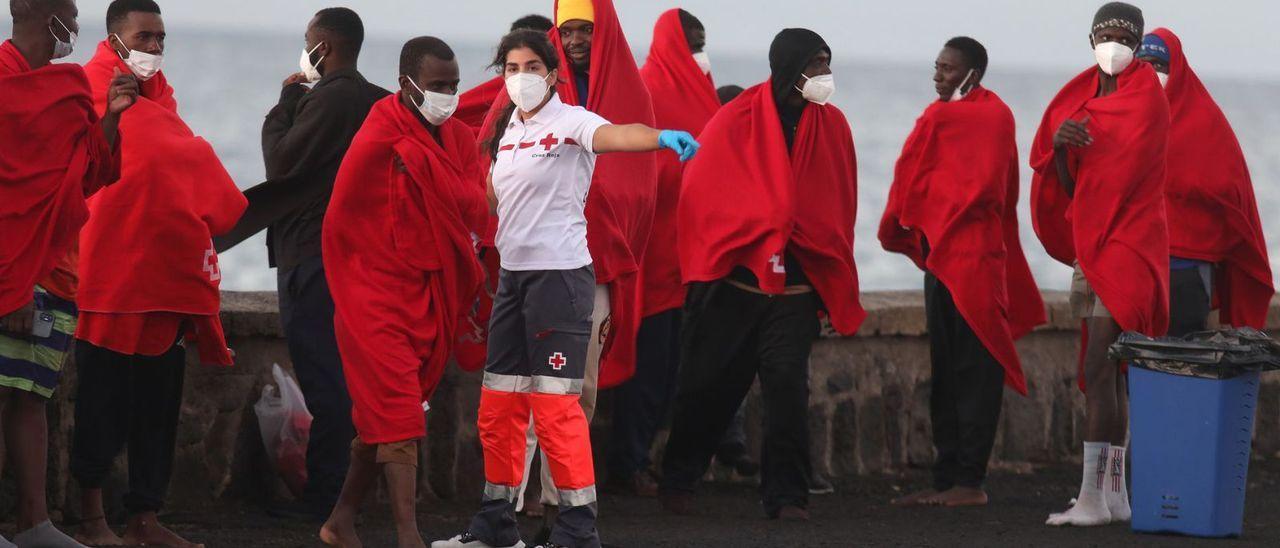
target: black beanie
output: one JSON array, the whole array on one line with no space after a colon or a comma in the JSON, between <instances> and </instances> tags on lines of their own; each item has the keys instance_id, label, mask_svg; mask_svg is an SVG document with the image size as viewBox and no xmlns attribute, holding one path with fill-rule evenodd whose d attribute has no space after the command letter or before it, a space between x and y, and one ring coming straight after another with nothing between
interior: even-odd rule
<instances>
[{"instance_id":1,"label":"black beanie","mask_svg":"<svg viewBox=\"0 0 1280 548\"><path fill-rule=\"evenodd\" d=\"M1132 33L1140 41L1144 35L1144 21L1142 12L1138 7L1122 2L1111 2L1104 5L1096 12L1091 29L1091 33L1095 33L1099 30L1105 28L1119 28Z\"/></svg>"},{"instance_id":2,"label":"black beanie","mask_svg":"<svg viewBox=\"0 0 1280 548\"><path fill-rule=\"evenodd\" d=\"M818 53L824 51L830 54L831 50L821 36L811 30L800 28L787 28L777 34L770 47L769 56L773 92L776 101L780 102L788 90L796 85L809 61Z\"/></svg>"}]
</instances>

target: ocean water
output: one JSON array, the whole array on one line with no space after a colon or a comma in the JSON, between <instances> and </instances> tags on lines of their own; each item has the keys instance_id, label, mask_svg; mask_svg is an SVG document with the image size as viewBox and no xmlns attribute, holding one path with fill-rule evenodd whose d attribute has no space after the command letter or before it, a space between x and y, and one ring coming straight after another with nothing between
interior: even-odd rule
<instances>
[{"instance_id":1,"label":"ocean water","mask_svg":"<svg viewBox=\"0 0 1280 548\"><path fill-rule=\"evenodd\" d=\"M297 70L296 61L303 45L301 33L227 33L170 28L164 71L176 90L181 113L193 130L211 142L240 188L249 188L265 178L259 136L263 117L276 103L282 79ZM905 258L882 251L875 236L900 148L920 112L934 98L931 63L884 65L853 59L837 52L834 70L838 90L833 100L849 117L858 151L859 199L855 252L863 290L919 288L921 273ZM1280 83L1207 79L1206 83L1232 122L1249 163L1276 273L1280 271L1280 193L1276 186L1280 176L1280 112L1274 101L1280 94ZM993 64L983 83L1002 97L1015 113L1022 164L1022 194L1019 206L1023 247L1040 286L1047 289L1067 289L1071 270L1048 257L1032 232L1027 203L1031 181L1026 155L1044 107L1065 82L1092 61L1086 49L1081 56L1081 66L1074 70L1007 69ZM224 290L274 290L275 274L267 265L264 235L260 234L221 256ZM394 90L400 46L408 36L370 36L361 55L361 72L373 82ZM711 47L716 85L737 84L747 87L764 80L769 74L765 55L720 53ZM484 69L493 54L494 44L452 43L461 64L464 89L491 77ZM86 39L72 59L83 63L93 51ZM648 38L631 42L638 47Z\"/></svg>"}]
</instances>

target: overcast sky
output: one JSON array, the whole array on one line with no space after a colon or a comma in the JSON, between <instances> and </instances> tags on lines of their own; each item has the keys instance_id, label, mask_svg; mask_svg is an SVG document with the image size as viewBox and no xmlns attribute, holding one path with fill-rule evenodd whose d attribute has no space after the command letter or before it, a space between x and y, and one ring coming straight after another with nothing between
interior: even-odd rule
<instances>
[{"instance_id":1,"label":"overcast sky","mask_svg":"<svg viewBox=\"0 0 1280 548\"><path fill-rule=\"evenodd\" d=\"M647 46L654 20L663 10L679 6L702 18L709 31L708 51L765 51L772 36L785 26L805 26L821 33L832 46L836 56L852 60L931 63L940 42L953 35L968 34L982 41L989 49L993 64L1023 67L1044 63L1054 68L1077 68L1092 62L1086 39L1091 17L1100 0L614 0L633 48ZM462 42L496 41L514 18L529 12L551 13L553 0L348 0L159 0L169 26L300 32L316 9L337 5L351 6L360 13L370 34L389 38L428 34ZM1280 3L1276 0L1145 0L1136 2L1144 10L1148 29L1168 26L1181 36L1198 71L1203 74L1280 80L1280 39L1275 32L1280 19ZM99 28L109 0L80 0L81 23L89 30ZM9 2L0 2L6 16Z\"/></svg>"}]
</instances>

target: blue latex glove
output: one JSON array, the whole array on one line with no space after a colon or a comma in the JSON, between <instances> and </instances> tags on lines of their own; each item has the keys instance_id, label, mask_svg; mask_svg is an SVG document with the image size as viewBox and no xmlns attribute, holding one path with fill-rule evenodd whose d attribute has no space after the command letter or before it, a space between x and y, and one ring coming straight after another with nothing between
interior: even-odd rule
<instances>
[{"instance_id":1,"label":"blue latex glove","mask_svg":"<svg viewBox=\"0 0 1280 548\"><path fill-rule=\"evenodd\" d=\"M669 149L678 154L682 163L694 157L700 145L689 132L674 130L662 130L659 136L659 147Z\"/></svg>"}]
</instances>

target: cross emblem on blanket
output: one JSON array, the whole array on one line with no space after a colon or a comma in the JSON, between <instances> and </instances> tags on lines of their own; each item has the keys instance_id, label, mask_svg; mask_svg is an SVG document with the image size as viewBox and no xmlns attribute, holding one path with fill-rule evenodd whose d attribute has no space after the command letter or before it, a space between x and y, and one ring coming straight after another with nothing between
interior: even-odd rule
<instances>
[{"instance_id":1,"label":"cross emblem on blanket","mask_svg":"<svg viewBox=\"0 0 1280 548\"><path fill-rule=\"evenodd\" d=\"M567 361L563 354L559 352L556 352L549 358L548 363L552 368L552 369L557 371L562 370L567 363Z\"/></svg>"}]
</instances>

